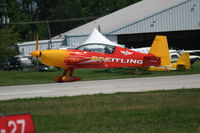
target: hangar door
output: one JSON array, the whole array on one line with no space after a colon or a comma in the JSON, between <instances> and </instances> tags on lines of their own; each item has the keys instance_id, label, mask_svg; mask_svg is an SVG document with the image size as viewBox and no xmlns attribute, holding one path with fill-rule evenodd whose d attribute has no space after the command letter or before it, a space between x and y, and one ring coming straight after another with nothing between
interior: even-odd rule
<instances>
[{"instance_id":1,"label":"hangar door","mask_svg":"<svg viewBox=\"0 0 200 133\"><path fill-rule=\"evenodd\" d=\"M191 31L185 31L167 32L150 33L136 34L132 34L118 35L118 43L121 44L125 45L128 48L135 48L146 47L150 47L156 35L166 35L168 39L169 48L180 49L195 50L200 50L200 30L195 30Z\"/></svg>"}]
</instances>

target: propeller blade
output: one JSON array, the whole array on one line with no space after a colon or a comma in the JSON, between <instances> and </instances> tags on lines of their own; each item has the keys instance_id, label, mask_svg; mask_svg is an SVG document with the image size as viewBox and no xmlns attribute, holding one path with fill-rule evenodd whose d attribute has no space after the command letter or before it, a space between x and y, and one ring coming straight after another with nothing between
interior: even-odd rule
<instances>
[{"instance_id":1,"label":"propeller blade","mask_svg":"<svg viewBox=\"0 0 200 133\"><path fill-rule=\"evenodd\" d=\"M37 33L36 38L36 51L40 50L39 49L38 46L39 45L38 42L39 37Z\"/></svg>"}]
</instances>

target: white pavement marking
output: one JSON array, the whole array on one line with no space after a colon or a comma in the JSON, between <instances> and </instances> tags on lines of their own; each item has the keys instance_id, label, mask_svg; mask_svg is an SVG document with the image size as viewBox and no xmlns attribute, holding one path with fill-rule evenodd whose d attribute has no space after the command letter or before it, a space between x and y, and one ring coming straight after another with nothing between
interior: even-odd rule
<instances>
[{"instance_id":1,"label":"white pavement marking","mask_svg":"<svg viewBox=\"0 0 200 133\"><path fill-rule=\"evenodd\" d=\"M67 83L60 83L42 84L32 85L12 86L8 86L0 87L0 100L4 100L20 98L24 98L45 97L52 97L67 96L88 95L103 93L106 94L110 93L123 92L140 92L144 91L163 90L181 89L190 88L200 88L200 74L196 74L194 75L185 75L171 76L153 77L143 78L119 79L107 80L87 81L83 81Z\"/></svg>"}]
</instances>

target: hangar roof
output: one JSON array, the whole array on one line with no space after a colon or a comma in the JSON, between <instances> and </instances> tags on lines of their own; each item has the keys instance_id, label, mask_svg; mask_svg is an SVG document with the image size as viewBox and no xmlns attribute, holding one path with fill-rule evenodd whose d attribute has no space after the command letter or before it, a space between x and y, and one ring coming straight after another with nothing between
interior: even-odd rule
<instances>
[{"instance_id":1,"label":"hangar roof","mask_svg":"<svg viewBox=\"0 0 200 133\"><path fill-rule=\"evenodd\" d=\"M185 2L189 0L143 0L124 8L112 13L105 16L97 19L85 24L66 32L61 34L61 37L68 36L74 36L89 35L94 28L98 28L98 26L100 27L100 31L105 34L108 34L114 31L131 24L137 21L140 21L148 17L153 15L158 14L158 13L171 8L175 6ZM60 36L57 36L53 38L60 38Z\"/></svg>"}]
</instances>

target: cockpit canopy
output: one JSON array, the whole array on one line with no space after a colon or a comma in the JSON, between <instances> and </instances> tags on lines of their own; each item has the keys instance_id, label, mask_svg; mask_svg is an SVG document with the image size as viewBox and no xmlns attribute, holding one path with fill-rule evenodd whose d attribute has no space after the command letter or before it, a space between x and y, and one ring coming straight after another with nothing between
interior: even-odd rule
<instances>
[{"instance_id":1,"label":"cockpit canopy","mask_svg":"<svg viewBox=\"0 0 200 133\"><path fill-rule=\"evenodd\" d=\"M93 43L92 44L88 44L82 45L76 48L76 49L84 51L97 52L111 54L114 52L115 46L103 44Z\"/></svg>"}]
</instances>

